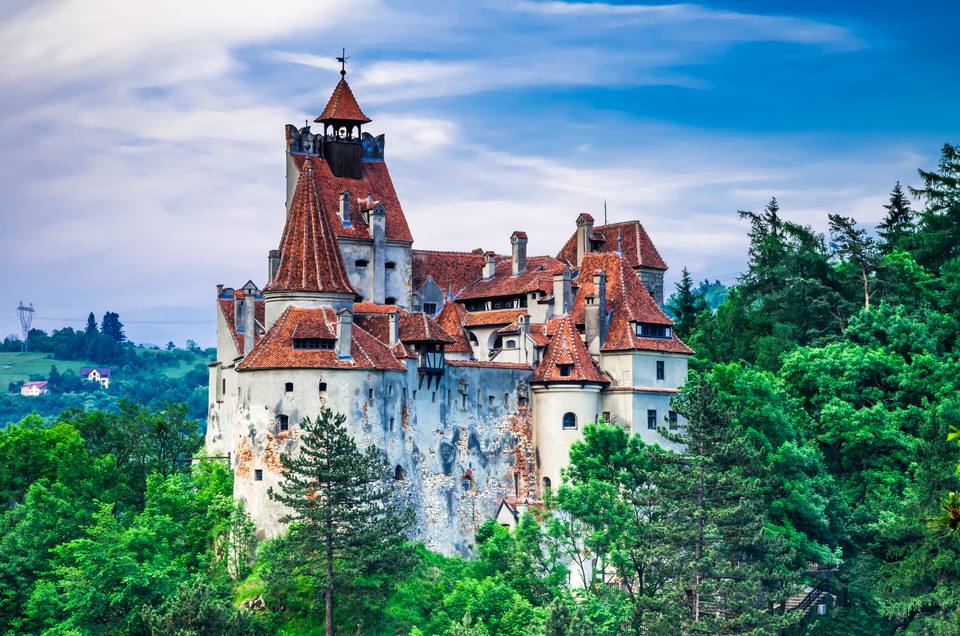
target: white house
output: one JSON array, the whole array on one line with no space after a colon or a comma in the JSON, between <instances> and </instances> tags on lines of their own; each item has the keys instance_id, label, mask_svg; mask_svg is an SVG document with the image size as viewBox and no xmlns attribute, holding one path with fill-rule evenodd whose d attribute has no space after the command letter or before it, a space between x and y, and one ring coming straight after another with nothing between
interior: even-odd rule
<instances>
[{"instance_id":1,"label":"white house","mask_svg":"<svg viewBox=\"0 0 960 636\"><path fill-rule=\"evenodd\" d=\"M98 383L105 389L109 387L111 376L111 368L81 368L79 374L82 379L92 382Z\"/></svg>"},{"instance_id":2,"label":"white house","mask_svg":"<svg viewBox=\"0 0 960 636\"><path fill-rule=\"evenodd\" d=\"M24 383L21 387L20 392L22 396L35 397L49 394L48 381L32 381Z\"/></svg>"}]
</instances>

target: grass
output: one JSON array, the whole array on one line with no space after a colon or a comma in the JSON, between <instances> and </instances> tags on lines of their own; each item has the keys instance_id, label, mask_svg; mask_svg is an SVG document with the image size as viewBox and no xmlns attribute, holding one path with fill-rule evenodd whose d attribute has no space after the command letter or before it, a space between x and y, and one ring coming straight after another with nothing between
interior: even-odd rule
<instances>
[{"instance_id":1,"label":"grass","mask_svg":"<svg viewBox=\"0 0 960 636\"><path fill-rule=\"evenodd\" d=\"M46 377L49 373L50 367L56 365L61 374L68 370L75 372L84 367L94 367L98 365L88 360L61 360L53 359L49 353L22 353L0 352L0 391L5 391L7 386L11 382L24 382L29 380L32 373Z\"/></svg>"}]
</instances>

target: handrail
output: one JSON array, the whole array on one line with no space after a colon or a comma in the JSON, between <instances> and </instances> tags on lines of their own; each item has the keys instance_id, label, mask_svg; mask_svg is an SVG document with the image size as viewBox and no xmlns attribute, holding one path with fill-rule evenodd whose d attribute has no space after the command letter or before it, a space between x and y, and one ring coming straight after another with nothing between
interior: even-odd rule
<instances>
[{"instance_id":1,"label":"handrail","mask_svg":"<svg viewBox=\"0 0 960 636\"><path fill-rule=\"evenodd\" d=\"M801 612L806 613L816 600L818 600L822 593L825 591L826 583L829 579L827 578L822 578L817 584L793 609Z\"/></svg>"}]
</instances>

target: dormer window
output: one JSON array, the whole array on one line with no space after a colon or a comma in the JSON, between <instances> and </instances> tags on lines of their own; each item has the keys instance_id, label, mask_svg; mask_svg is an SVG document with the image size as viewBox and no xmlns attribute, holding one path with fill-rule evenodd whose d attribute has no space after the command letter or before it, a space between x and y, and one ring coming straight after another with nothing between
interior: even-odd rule
<instances>
[{"instance_id":1,"label":"dormer window","mask_svg":"<svg viewBox=\"0 0 960 636\"><path fill-rule=\"evenodd\" d=\"M567 377L571 375L572 365L568 364L559 364L558 367L558 372L561 377Z\"/></svg>"},{"instance_id":2,"label":"dormer window","mask_svg":"<svg viewBox=\"0 0 960 636\"><path fill-rule=\"evenodd\" d=\"M667 325L648 323L635 323L635 332L637 336L649 338L653 338L668 339L672 337L672 331L671 327Z\"/></svg>"},{"instance_id":3,"label":"dormer window","mask_svg":"<svg viewBox=\"0 0 960 636\"><path fill-rule=\"evenodd\" d=\"M311 338L293 338L293 348L299 350L333 350L335 347L335 339Z\"/></svg>"},{"instance_id":4,"label":"dormer window","mask_svg":"<svg viewBox=\"0 0 960 636\"><path fill-rule=\"evenodd\" d=\"M339 214L343 227L347 228L351 226L350 194L349 191L342 191L339 197Z\"/></svg>"}]
</instances>

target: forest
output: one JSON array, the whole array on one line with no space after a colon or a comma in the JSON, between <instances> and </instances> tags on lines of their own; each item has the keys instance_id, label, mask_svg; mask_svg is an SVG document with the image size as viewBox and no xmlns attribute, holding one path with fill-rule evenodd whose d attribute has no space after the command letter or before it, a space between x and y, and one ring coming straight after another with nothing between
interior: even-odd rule
<instances>
[{"instance_id":1,"label":"forest","mask_svg":"<svg viewBox=\"0 0 960 636\"><path fill-rule=\"evenodd\" d=\"M574 446L564 480L511 531L493 522L479 526L472 558L442 556L411 540L413 520L394 493L391 472L375 449L357 447L339 414L324 411L302 422L302 453L282 458L288 479L272 496L290 506L290 530L279 538L258 542L243 508L232 499L231 471L219 461L198 455L199 427L185 405L124 401L102 408L71 408L53 416L28 415L0 431L0 491L8 503L0 527L0 631L11 634L332 634L478 636L625 634L960 634L960 148L945 144L937 166L919 170L913 186L894 185L875 229L836 213L825 214L826 234L794 221L774 198L761 210L739 212L750 237L745 270L716 305L685 271L670 302L678 334L697 352L674 408L688 419L683 430L662 430L686 447L683 454L646 444L620 427L602 422L585 427L583 440ZM830 606L823 615L790 607L811 588Z\"/></svg>"}]
</instances>

